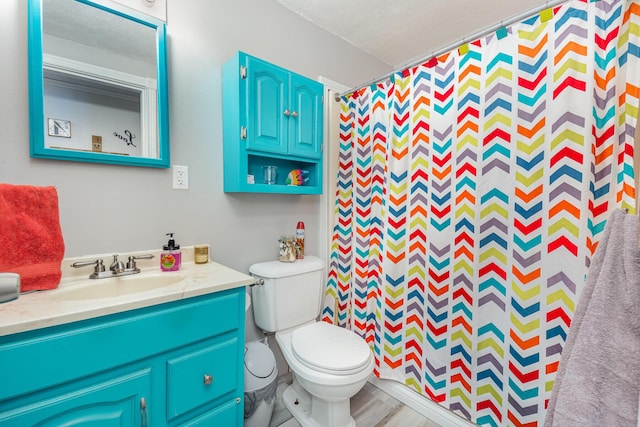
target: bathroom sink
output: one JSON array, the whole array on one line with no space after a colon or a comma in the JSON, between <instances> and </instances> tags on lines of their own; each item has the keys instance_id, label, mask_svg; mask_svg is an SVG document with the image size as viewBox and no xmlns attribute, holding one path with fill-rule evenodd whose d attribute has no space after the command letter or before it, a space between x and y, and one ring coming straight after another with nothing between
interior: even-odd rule
<instances>
[{"instance_id":1,"label":"bathroom sink","mask_svg":"<svg viewBox=\"0 0 640 427\"><path fill-rule=\"evenodd\" d=\"M112 278L91 280L87 279L88 283L73 285L55 290L52 294L52 299L62 301L88 300L92 299L109 298L117 297L155 290L165 287L173 285L185 279L188 275L177 273L164 273L160 274L149 274L124 276Z\"/></svg>"}]
</instances>

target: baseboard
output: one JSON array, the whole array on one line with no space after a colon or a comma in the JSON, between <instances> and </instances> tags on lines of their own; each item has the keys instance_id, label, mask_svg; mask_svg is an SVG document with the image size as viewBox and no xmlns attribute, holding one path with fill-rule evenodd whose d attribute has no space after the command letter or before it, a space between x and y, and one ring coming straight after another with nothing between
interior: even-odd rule
<instances>
[{"instance_id":1,"label":"baseboard","mask_svg":"<svg viewBox=\"0 0 640 427\"><path fill-rule=\"evenodd\" d=\"M448 410L400 383L392 380L382 380L372 375L369 379L368 382L385 392L412 409L442 426L453 427L476 427L477 425L449 411Z\"/></svg>"}]
</instances>

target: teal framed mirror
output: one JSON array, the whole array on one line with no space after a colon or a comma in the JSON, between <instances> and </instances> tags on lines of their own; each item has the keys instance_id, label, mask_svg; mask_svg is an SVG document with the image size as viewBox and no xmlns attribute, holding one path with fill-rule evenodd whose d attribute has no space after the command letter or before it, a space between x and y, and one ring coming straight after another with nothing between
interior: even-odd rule
<instances>
[{"instance_id":1,"label":"teal framed mirror","mask_svg":"<svg viewBox=\"0 0 640 427\"><path fill-rule=\"evenodd\" d=\"M105 0L28 0L28 61L30 132L30 156L37 158L163 168L170 167L167 77L166 31L164 22Z\"/></svg>"}]
</instances>

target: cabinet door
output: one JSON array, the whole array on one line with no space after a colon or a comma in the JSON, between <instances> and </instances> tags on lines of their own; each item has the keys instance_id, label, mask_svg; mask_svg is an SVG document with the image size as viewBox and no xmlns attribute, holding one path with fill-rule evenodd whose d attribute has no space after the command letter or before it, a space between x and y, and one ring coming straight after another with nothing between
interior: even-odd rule
<instances>
[{"instance_id":1,"label":"cabinet door","mask_svg":"<svg viewBox=\"0 0 640 427\"><path fill-rule=\"evenodd\" d=\"M292 74L290 86L290 104L292 112L289 122L289 154L299 156L311 158L322 158L323 115L322 101L323 93L323 84L298 75Z\"/></svg>"},{"instance_id":2,"label":"cabinet door","mask_svg":"<svg viewBox=\"0 0 640 427\"><path fill-rule=\"evenodd\" d=\"M247 111L248 115L247 122L247 149L270 153L286 155L288 149L287 145L288 103L288 73L280 68L271 64L248 56L247 61Z\"/></svg>"},{"instance_id":3,"label":"cabinet door","mask_svg":"<svg viewBox=\"0 0 640 427\"><path fill-rule=\"evenodd\" d=\"M116 427L153 425L148 418L147 401L150 395L150 371L145 369L130 374L122 376L96 384L65 392L51 398L22 407L9 412L0 413L0 426L37 426L41 427L76 426L90 425L104 427ZM143 406L141 399L145 399Z\"/></svg>"}]
</instances>

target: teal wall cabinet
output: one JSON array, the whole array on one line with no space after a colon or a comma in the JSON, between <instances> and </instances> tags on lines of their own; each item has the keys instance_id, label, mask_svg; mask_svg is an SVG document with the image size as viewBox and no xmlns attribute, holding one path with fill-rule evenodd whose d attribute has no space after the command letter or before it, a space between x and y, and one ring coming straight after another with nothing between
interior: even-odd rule
<instances>
[{"instance_id":1,"label":"teal wall cabinet","mask_svg":"<svg viewBox=\"0 0 640 427\"><path fill-rule=\"evenodd\" d=\"M0 337L0 427L77 425L124 426L243 426L243 398L244 315L244 287L59 326Z\"/></svg>"},{"instance_id":2,"label":"teal wall cabinet","mask_svg":"<svg viewBox=\"0 0 640 427\"><path fill-rule=\"evenodd\" d=\"M223 66L222 82L223 86L224 192L242 192L300 194L322 194L323 96L324 87L320 83L239 51L234 57ZM287 174L296 169L307 171L308 182L298 186L286 184ZM265 184L263 166L277 166L276 184Z\"/></svg>"}]
</instances>

